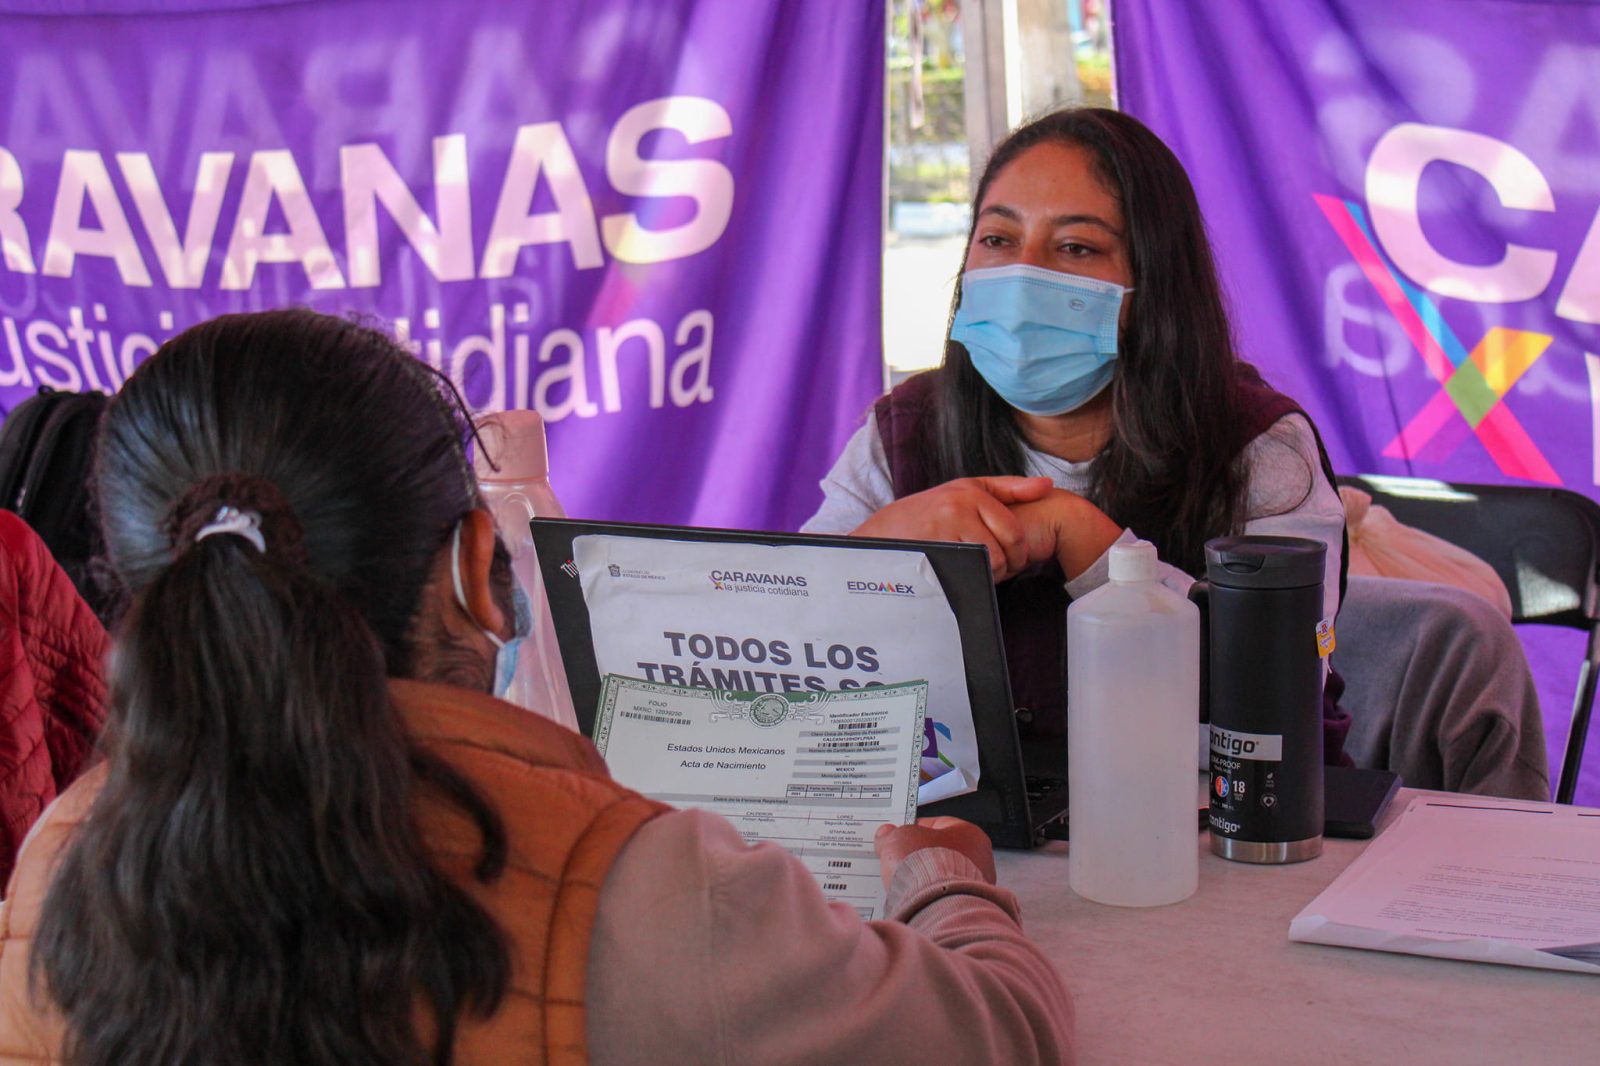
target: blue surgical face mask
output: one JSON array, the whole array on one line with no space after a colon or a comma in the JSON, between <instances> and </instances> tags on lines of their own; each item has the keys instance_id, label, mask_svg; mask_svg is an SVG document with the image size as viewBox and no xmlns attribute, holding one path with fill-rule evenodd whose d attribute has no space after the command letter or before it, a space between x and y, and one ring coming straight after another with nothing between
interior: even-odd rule
<instances>
[{"instance_id":1,"label":"blue surgical face mask","mask_svg":"<svg viewBox=\"0 0 1600 1066\"><path fill-rule=\"evenodd\" d=\"M951 328L951 339L963 345L980 375L1011 406L1034 415L1057 415L1077 409L1101 392L1112 381L1118 351L1119 317L1124 296L1132 290L1113 283L1022 264L968 271L962 279L962 297Z\"/></svg>"},{"instance_id":2,"label":"blue surgical face mask","mask_svg":"<svg viewBox=\"0 0 1600 1066\"><path fill-rule=\"evenodd\" d=\"M532 633L532 617L531 604L525 591L513 574L514 633L511 639L504 640L490 630L480 627L480 631L496 646L495 676L493 694L498 698L504 698L510 690L518 662L519 645ZM472 618L466 599L460 566L460 543L461 529L459 523L452 534L451 561L454 592L458 605Z\"/></svg>"}]
</instances>

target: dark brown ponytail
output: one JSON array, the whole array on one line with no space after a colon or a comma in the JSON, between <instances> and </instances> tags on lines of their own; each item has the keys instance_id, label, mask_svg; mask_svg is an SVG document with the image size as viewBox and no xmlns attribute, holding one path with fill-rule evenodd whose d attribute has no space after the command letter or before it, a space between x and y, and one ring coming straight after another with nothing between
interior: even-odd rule
<instances>
[{"instance_id":1,"label":"dark brown ponytail","mask_svg":"<svg viewBox=\"0 0 1600 1066\"><path fill-rule=\"evenodd\" d=\"M110 563L132 597L115 650L106 784L64 857L42 914L33 963L66 1019L71 1063L446 1063L459 1017L492 1012L505 992L510 967L503 936L490 917L432 865L412 815L415 793L431 787L467 810L484 834L480 876L497 876L505 855L500 819L453 770L412 750L387 690L387 676L406 673L408 635L433 555L475 499L462 451L466 424L428 371L381 334L307 311L220 318L176 337L135 373L106 416L96 476ZM419 1005L427 1008L437 1040L425 1048L412 1023Z\"/></svg>"}]
</instances>

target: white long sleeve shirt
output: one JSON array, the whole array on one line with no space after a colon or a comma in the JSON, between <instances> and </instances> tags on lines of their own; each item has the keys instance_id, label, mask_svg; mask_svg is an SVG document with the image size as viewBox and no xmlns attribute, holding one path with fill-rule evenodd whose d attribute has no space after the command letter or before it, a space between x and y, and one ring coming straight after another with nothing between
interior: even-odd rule
<instances>
[{"instance_id":1,"label":"white long sleeve shirt","mask_svg":"<svg viewBox=\"0 0 1600 1066\"><path fill-rule=\"evenodd\" d=\"M1338 610L1344 511L1335 487L1323 475L1315 436L1305 417L1292 413L1281 418L1247 445L1241 457L1248 473L1246 521L1242 533L1302 537L1321 541L1327 545L1323 615L1331 619ZM821 485L825 496L821 508L801 527L804 532L841 533L852 531L878 510L895 500L887 456L874 418L870 413L865 424L854 434ZM1069 462L1024 446L1025 474L1049 477L1055 487L1083 495L1089 487L1090 462ZM1109 551L1065 586L1075 600L1102 586L1109 578ZM1195 578L1175 567L1162 562L1162 582L1184 595ZM1119 543L1135 539L1132 531L1124 530Z\"/></svg>"}]
</instances>

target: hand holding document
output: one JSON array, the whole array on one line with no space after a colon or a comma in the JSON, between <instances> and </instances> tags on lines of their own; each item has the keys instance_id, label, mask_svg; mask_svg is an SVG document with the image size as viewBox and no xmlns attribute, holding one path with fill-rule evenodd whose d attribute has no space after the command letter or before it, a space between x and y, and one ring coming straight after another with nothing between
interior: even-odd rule
<instances>
[{"instance_id":1,"label":"hand holding document","mask_svg":"<svg viewBox=\"0 0 1600 1066\"><path fill-rule=\"evenodd\" d=\"M1413 800L1401 817L1292 921L1289 936L1293 940L1460 959L1600 974L1600 810L1469 796L1424 796Z\"/></svg>"},{"instance_id":2,"label":"hand holding document","mask_svg":"<svg viewBox=\"0 0 1600 1066\"><path fill-rule=\"evenodd\" d=\"M679 806L712 810L728 818L750 843L772 840L799 858L818 880L826 897L852 905L864 919L882 918L885 893L873 840L878 825L914 822L928 685L921 682L837 692L783 693L737 693L682 687L606 675L593 740L617 781L646 795Z\"/></svg>"}]
</instances>

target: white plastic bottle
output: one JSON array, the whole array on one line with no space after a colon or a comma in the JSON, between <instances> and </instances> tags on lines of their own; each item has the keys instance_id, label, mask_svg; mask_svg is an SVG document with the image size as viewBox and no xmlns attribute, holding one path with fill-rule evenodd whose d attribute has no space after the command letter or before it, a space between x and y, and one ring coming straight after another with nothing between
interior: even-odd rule
<instances>
[{"instance_id":1,"label":"white plastic bottle","mask_svg":"<svg viewBox=\"0 0 1600 1066\"><path fill-rule=\"evenodd\" d=\"M1085 899L1121 906L1154 906L1181 901L1195 892L1198 872L1197 787L1194 746L1199 694L1199 613L1196 605L1159 583L1155 546L1142 540L1110 549L1110 582L1068 608L1069 883Z\"/></svg>"},{"instance_id":2,"label":"white plastic bottle","mask_svg":"<svg viewBox=\"0 0 1600 1066\"><path fill-rule=\"evenodd\" d=\"M475 451L474 464L483 496L512 559L512 567L531 604L533 629L519 651L516 671L506 698L510 702L541 714L575 730L577 721L559 652L550 609L529 526L531 517L566 517L549 483L547 446L542 418L536 411L514 410L486 416L477 425L481 446Z\"/></svg>"}]
</instances>

